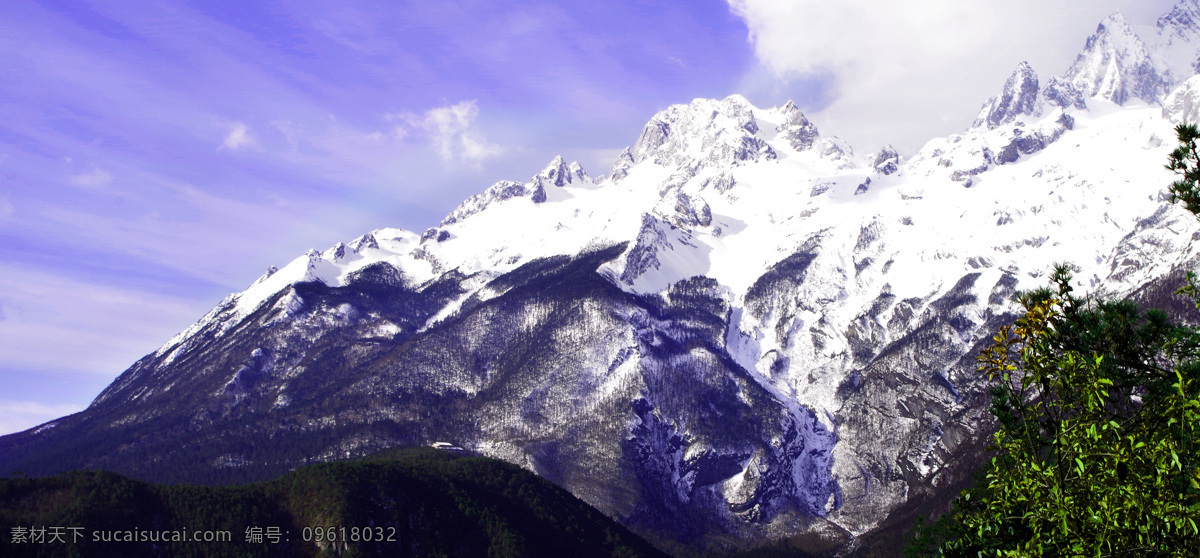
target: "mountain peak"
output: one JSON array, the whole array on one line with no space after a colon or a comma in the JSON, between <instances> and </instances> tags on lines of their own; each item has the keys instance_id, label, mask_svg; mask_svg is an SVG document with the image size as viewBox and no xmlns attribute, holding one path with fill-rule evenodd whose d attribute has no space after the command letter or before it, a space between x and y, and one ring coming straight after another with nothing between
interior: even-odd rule
<instances>
[{"instance_id":1,"label":"mountain peak","mask_svg":"<svg viewBox=\"0 0 1200 558\"><path fill-rule=\"evenodd\" d=\"M740 94L735 93L728 96L720 101L725 104L749 108L754 108L754 106L747 98Z\"/></svg>"},{"instance_id":2,"label":"mountain peak","mask_svg":"<svg viewBox=\"0 0 1200 558\"><path fill-rule=\"evenodd\" d=\"M816 126L809 121L793 102L789 100L784 106L779 109L783 119L776 129L797 151L803 151L811 148L820 135Z\"/></svg>"},{"instance_id":3,"label":"mountain peak","mask_svg":"<svg viewBox=\"0 0 1200 558\"><path fill-rule=\"evenodd\" d=\"M1101 32L1105 28L1129 29L1128 22L1120 11L1115 11L1103 19L1098 26L1097 33Z\"/></svg>"},{"instance_id":4,"label":"mountain peak","mask_svg":"<svg viewBox=\"0 0 1200 558\"><path fill-rule=\"evenodd\" d=\"M624 178L630 169L634 164L634 159L630 148L626 147L618 156L614 162L609 174L609 180L614 183Z\"/></svg>"},{"instance_id":5,"label":"mountain peak","mask_svg":"<svg viewBox=\"0 0 1200 558\"><path fill-rule=\"evenodd\" d=\"M325 260L339 260L346 257L346 245L339 241L338 243L321 254L321 258Z\"/></svg>"},{"instance_id":6,"label":"mountain peak","mask_svg":"<svg viewBox=\"0 0 1200 558\"><path fill-rule=\"evenodd\" d=\"M578 162L573 162L568 165L560 154L558 155L540 172L532 178L531 183L541 187L551 186L564 187L571 183L575 185L591 181Z\"/></svg>"},{"instance_id":7,"label":"mountain peak","mask_svg":"<svg viewBox=\"0 0 1200 558\"><path fill-rule=\"evenodd\" d=\"M366 249L378 249L379 247L376 237L373 233L367 233L352 241L349 246L354 253L360 253Z\"/></svg>"},{"instance_id":8,"label":"mountain peak","mask_svg":"<svg viewBox=\"0 0 1200 558\"><path fill-rule=\"evenodd\" d=\"M555 186L562 187L570 182L570 175L566 163L561 155L557 155L543 170L536 175L533 180L541 182L544 184L551 184Z\"/></svg>"},{"instance_id":9,"label":"mountain peak","mask_svg":"<svg viewBox=\"0 0 1200 558\"><path fill-rule=\"evenodd\" d=\"M1143 41L1133 30L1120 12L1113 12L1099 24L1095 33L1088 38L1083 49L1063 78L1080 91L1084 97L1100 97L1118 104L1123 104L1132 99L1140 99L1148 103L1157 103L1167 92L1170 79L1165 69L1151 59L1149 50Z\"/></svg>"},{"instance_id":10,"label":"mountain peak","mask_svg":"<svg viewBox=\"0 0 1200 558\"><path fill-rule=\"evenodd\" d=\"M876 155L873 160L872 167L877 173L885 175L890 175L899 171L902 160L895 148L890 144L886 144Z\"/></svg>"},{"instance_id":11,"label":"mountain peak","mask_svg":"<svg viewBox=\"0 0 1200 558\"><path fill-rule=\"evenodd\" d=\"M1016 121L1020 116L1031 116L1036 117L1042 115L1042 104L1039 98L1039 83L1037 75L1026 61L1022 61L1006 81L1000 96L989 99L983 106L972 127L992 129L998 126Z\"/></svg>"},{"instance_id":12,"label":"mountain peak","mask_svg":"<svg viewBox=\"0 0 1200 558\"><path fill-rule=\"evenodd\" d=\"M649 159L658 164L684 167L721 166L776 158L776 154L766 141L758 137L759 125L754 113L756 108L742 95L731 95L722 100L696 99L686 105L674 105L656 114L643 129L631 153L634 163Z\"/></svg>"}]
</instances>

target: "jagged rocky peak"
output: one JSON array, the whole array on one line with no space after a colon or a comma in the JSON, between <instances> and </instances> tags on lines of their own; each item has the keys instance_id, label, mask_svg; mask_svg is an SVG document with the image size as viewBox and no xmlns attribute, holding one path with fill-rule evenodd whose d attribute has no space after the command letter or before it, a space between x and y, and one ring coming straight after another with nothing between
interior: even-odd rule
<instances>
[{"instance_id":1,"label":"jagged rocky peak","mask_svg":"<svg viewBox=\"0 0 1200 558\"><path fill-rule=\"evenodd\" d=\"M360 253L366 249L378 249L379 247L377 240L374 233L368 233L351 242L349 246L356 253Z\"/></svg>"},{"instance_id":2,"label":"jagged rocky peak","mask_svg":"<svg viewBox=\"0 0 1200 558\"><path fill-rule=\"evenodd\" d=\"M1134 32L1120 12L1114 12L1100 23L1095 33L1088 38L1083 49L1064 76L1065 80L1080 90L1084 97L1100 97L1118 104L1124 104L1133 99L1139 99L1148 103L1156 103L1164 97L1169 88L1170 77L1165 69L1151 59L1150 52L1143 40Z\"/></svg>"},{"instance_id":3,"label":"jagged rocky peak","mask_svg":"<svg viewBox=\"0 0 1200 558\"><path fill-rule=\"evenodd\" d=\"M982 128L993 129L998 126L1014 122L1022 116L1039 117L1043 111L1039 95L1039 83L1037 75L1027 61L1022 61L1007 80L1000 95L989 99L983 106L972 128Z\"/></svg>"},{"instance_id":4,"label":"jagged rocky peak","mask_svg":"<svg viewBox=\"0 0 1200 558\"><path fill-rule=\"evenodd\" d=\"M442 226L453 224L482 211L493 204L517 197L528 197L534 203L542 203L547 200L546 187L556 187L575 186L594 183L578 162L566 163L562 156L556 156L543 170L524 183L508 180L502 180L494 184L481 193L466 199L441 222Z\"/></svg>"},{"instance_id":5,"label":"jagged rocky peak","mask_svg":"<svg viewBox=\"0 0 1200 558\"><path fill-rule=\"evenodd\" d=\"M442 226L453 224L482 211L494 203L501 202L516 197L530 197L534 203L542 203L546 198L544 188L534 182L524 183L508 180L502 180L487 188L484 192L471 196L465 200L445 217L441 223Z\"/></svg>"},{"instance_id":6,"label":"jagged rocky peak","mask_svg":"<svg viewBox=\"0 0 1200 558\"><path fill-rule=\"evenodd\" d=\"M614 162L609 174L609 181L614 182L619 181L627 176L629 171L635 163L630 148L626 147L618 156Z\"/></svg>"},{"instance_id":7,"label":"jagged rocky peak","mask_svg":"<svg viewBox=\"0 0 1200 558\"><path fill-rule=\"evenodd\" d=\"M577 182L588 182L592 180L585 172L580 163L574 161L568 165L568 182L572 183Z\"/></svg>"},{"instance_id":8,"label":"jagged rocky peak","mask_svg":"<svg viewBox=\"0 0 1200 558\"><path fill-rule=\"evenodd\" d=\"M643 129L631 153L632 160L639 163L648 159L658 164L684 167L725 166L765 159L776 159L776 154L767 142L757 136L761 129L754 115L754 107L741 95L732 95L722 100L698 99L687 105L674 105L656 114Z\"/></svg>"},{"instance_id":9,"label":"jagged rocky peak","mask_svg":"<svg viewBox=\"0 0 1200 558\"><path fill-rule=\"evenodd\" d=\"M533 177L532 182L542 186L549 186L564 187L569 184L577 185L591 180L578 162L566 163L561 155L554 158L542 171Z\"/></svg>"},{"instance_id":10,"label":"jagged rocky peak","mask_svg":"<svg viewBox=\"0 0 1200 558\"><path fill-rule=\"evenodd\" d=\"M339 241L337 244L325 251L322 255L322 259L331 261L336 260L340 260L346 256L346 245Z\"/></svg>"},{"instance_id":11,"label":"jagged rocky peak","mask_svg":"<svg viewBox=\"0 0 1200 558\"><path fill-rule=\"evenodd\" d=\"M892 145L886 144L873 159L872 168L878 173L884 175L890 175L899 171L901 163L901 157Z\"/></svg>"},{"instance_id":12,"label":"jagged rocky peak","mask_svg":"<svg viewBox=\"0 0 1200 558\"><path fill-rule=\"evenodd\" d=\"M1169 94L1163 102L1162 114L1164 118L1176 124L1188 123L1193 124L1200 124L1200 75L1191 77Z\"/></svg>"},{"instance_id":13,"label":"jagged rocky peak","mask_svg":"<svg viewBox=\"0 0 1200 558\"><path fill-rule=\"evenodd\" d=\"M790 99L784 106L779 109L781 114L784 118L777 128L777 132L783 137L798 151L803 151L811 148L820 135L815 125L811 123Z\"/></svg>"}]
</instances>

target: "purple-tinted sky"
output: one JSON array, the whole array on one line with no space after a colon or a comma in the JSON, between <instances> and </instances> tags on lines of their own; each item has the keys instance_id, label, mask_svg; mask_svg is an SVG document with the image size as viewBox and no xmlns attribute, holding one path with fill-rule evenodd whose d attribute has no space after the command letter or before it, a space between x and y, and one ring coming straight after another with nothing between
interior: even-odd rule
<instances>
[{"instance_id":1,"label":"purple-tinted sky","mask_svg":"<svg viewBox=\"0 0 1200 558\"><path fill-rule=\"evenodd\" d=\"M693 99L741 93L762 107L793 99L825 132L846 137L862 152L892 142L909 154L927 138L959 131L1023 58L1044 75L1061 74L1101 17L1119 8L1134 22L1152 23L1172 2L989 0L964 11L959 1L923 0L914 3L740 0L576 2L306 2L284 1L100 2L0 2L0 412L0 435L81 409L122 370L203 315L223 297L244 288L268 267L386 225L418 230L434 225L461 200L500 179L526 179L559 154L599 176L657 110Z\"/></svg>"}]
</instances>

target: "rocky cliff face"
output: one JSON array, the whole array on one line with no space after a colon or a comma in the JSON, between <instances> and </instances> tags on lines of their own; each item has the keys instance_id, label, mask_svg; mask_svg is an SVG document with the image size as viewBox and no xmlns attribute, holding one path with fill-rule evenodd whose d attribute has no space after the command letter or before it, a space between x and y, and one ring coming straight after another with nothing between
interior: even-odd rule
<instances>
[{"instance_id":1,"label":"rocky cliff face","mask_svg":"<svg viewBox=\"0 0 1200 558\"><path fill-rule=\"evenodd\" d=\"M969 131L930 142L906 160L890 148L862 158L836 137L824 135L792 104L764 110L737 96L676 105L654 116L603 181L558 158L528 182L502 181L455 209L439 226L422 233L384 228L274 269L121 375L86 411L0 440L0 467L37 473L82 466L111 468L144 479L220 483L269 477L302 464L361 455L389 446L447 441L534 470L667 548L720 549L804 536L813 549L847 553L953 496L983 456L990 425L984 377L975 372L974 357L1000 325L1015 318L1011 294L1041 285L1054 262L1073 262L1080 289L1110 295L1146 292L1196 262L1194 219L1161 196L1172 176L1162 167L1174 136L1163 109L1138 105L1090 113L1087 102L1121 102L1150 90L1127 80L1096 85L1078 63L1042 90L1034 70L1023 63ZM1141 57L1108 57L1121 77L1135 74ZM1109 35L1089 40L1083 61L1114 43ZM1169 106L1190 107L1181 88Z\"/></svg>"},{"instance_id":2,"label":"rocky cliff face","mask_svg":"<svg viewBox=\"0 0 1200 558\"><path fill-rule=\"evenodd\" d=\"M1016 121L1020 117L1038 117L1042 115L1044 102L1039 98L1039 82L1036 74L1027 62L1022 61L1006 82L1000 96L991 98L984 105L973 126L974 128L983 127L989 129Z\"/></svg>"}]
</instances>

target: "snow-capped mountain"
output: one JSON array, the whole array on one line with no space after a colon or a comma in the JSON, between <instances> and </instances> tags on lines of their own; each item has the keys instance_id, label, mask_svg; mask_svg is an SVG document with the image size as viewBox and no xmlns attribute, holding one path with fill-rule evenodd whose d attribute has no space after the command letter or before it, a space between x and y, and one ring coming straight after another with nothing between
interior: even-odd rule
<instances>
[{"instance_id":1,"label":"snow-capped mountain","mask_svg":"<svg viewBox=\"0 0 1200 558\"><path fill-rule=\"evenodd\" d=\"M1118 104L1123 104L1132 99L1138 99L1150 103L1160 100L1166 93L1172 80L1172 75L1162 62L1156 63L1145 43L1133 30L1120 13L1115 12L1100 23L1095 34L1089 37L1085 46L1063 78L1082 92L1085 97L1098 96Z\"/></svg>"},{"instance_id":2,"label":"snow-capped mountain","mask_svg":"<svg viewBox=\"0 0 1200 558\"><path fill-rule=\"evenodd\" d=\"M933 140L907 159L891 148L858 155L842 140L822 133L794 104L760 109L738 95L671 107L655 115L602 179L559 157L527 181L502 181L471 197L430 230L380 229L273 269L125 372L82 413L0 440L0 467L36 473L64 467L108 467L149 479L218 482L265 477L304 463L359 455L394 445L446 441L531 468L666 548L721 549L804 536L812 552L844 552L895 539L915 514L936 510L959 491L989 441L986 382L975 370L974 357L1015 314L1012 293L1043 286L1054 263L1071 262L1080 290L1105 295L1160 299L1196 263L1200 225L1162 193L1174 177L1162 167L1174 143L1173 125L1200 116L1200 77L1178 84L1185 52L1194 61L1200 38L1195 0L1184 0L1143 41L1117 13L1104 20L1066 74L1043 81L1023 62L963 133Z\"/></svg>"}]
</instances>

